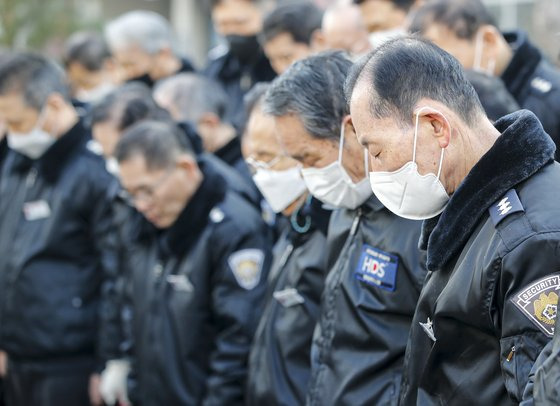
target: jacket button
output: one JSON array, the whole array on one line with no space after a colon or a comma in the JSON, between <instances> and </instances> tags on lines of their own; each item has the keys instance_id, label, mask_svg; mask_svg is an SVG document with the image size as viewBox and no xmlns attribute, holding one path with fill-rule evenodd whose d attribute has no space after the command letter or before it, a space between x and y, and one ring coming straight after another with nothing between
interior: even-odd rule
<instances>
[{"instance_id":1,"label":"jacket button","mask_svg":"<svg viewBox=\"0 0 560 406\"><path fill-rule=\"evenodd\" d=\"M76 308L80 308L82 305L82 299L78 297L74 297L72 300L72 306Z\"/></svg>"}]
</instances>

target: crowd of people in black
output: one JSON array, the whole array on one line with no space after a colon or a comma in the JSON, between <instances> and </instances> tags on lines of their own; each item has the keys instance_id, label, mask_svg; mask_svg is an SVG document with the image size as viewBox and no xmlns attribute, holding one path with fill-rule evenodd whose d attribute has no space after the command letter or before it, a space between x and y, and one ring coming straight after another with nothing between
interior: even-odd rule
<instances>
[{"instance_id":1,"label":"crowd of people in black","mask_svg":"<svg viewBox=\"0 0 560 406\"><path fill-rule=\"evenodd\" d=\"M214 29L224 42L209 53L208 65L200 71L176 50L173 31L167 19L152 11L132 10L105 24L103 33L77 32L67 40L61 65L40 53L13 51L0 55L0 404L8 406L310 405L552 405L560 403L560 333L555 332L560 279L560 152L560 72L521 31L502 32L481 0L360 0L336 2L324 10L311 1L213 0L209 2Z\"/></svg>"}]
</instances>

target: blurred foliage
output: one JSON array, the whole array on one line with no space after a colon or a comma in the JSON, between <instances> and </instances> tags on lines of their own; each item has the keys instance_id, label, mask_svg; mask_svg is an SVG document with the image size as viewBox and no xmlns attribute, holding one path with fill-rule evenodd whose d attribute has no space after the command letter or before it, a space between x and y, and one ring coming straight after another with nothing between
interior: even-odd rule
<instances>
[{"instance_id":1,"label":"blurred foliage","mask_svg":"<svg viewBox=\"0 0 560 406\"><path fill-rule=\"evenodd\" d=\"M57 38L62 40L75 30L85 28L91 28L94 24L90 22L84 22L84 17L79 15L80 2L75 0L0 0L0 45L7 48L21 49L26 48L38 49L44 47L50 41Z\"/></svg>"}]
</instances>

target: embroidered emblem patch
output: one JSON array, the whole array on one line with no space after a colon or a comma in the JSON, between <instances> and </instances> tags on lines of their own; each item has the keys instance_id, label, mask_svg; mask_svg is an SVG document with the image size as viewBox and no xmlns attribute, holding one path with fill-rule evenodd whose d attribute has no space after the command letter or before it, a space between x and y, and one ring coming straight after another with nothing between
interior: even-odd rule
<instances>
[{"instance_id":1,"label":"embroidered emblem patch","mask_svg":"<svg viewBox=\"0 0 560 406\"><path fill-rule=\"evenodd\" d=\"M514 189L510 189L506 194L490 207L489 211L492 221L496 227L503 219L512 214L525 211L518 196Z\"/></svg>"},{"instance_id":2,"label":"embroidered emblem patch","mask_svg":"<svg viewBox=\"0 0 560 406\"><path fill-rule=\"evenodd\" d=\"M264 258L264 252L258 249L244 249L231 254L228 260L228 263L233 273L238 284L243 288L247 290L251 290L259 283L262 271L262 267Z\"/></svg>"},{"instance_id":3,"label":"embroidered emblem patch","mask_svg":"<svg viewBox=\"0 0 560 406\"><path fill-rule=\"evenodd\" d=\"M398 264L398 258L395 256L366 244L363 244L362 253L357 267L355 271L356 278L371 285L376 286L389 291L394 291L396 287L396 280Z\"/></svg>"},{"instance_id":4,"label":"embroidered emblem patch","mask_svg":"<svg viewBox=\"0 0 560 406\"><path fill-rule=\"evenodd\" d=\"M541 279L524 288L511 299L518 309L548 336L552 337L554 332L560 288L560 274L554 274Z\"/></svg>"},{"instance_id":5,"label":"embroidered emblem patch","mask_svg":"<svg viewBox=\"0 0 560 406\"><path fill-rule=\"evenodd\" d=\"M23 207L23 211L26 221L33 221L43 219L50 217L51 213L50 207L47 201L43 200L36 201L24 203Z\"/></svg>"}]
</instances>

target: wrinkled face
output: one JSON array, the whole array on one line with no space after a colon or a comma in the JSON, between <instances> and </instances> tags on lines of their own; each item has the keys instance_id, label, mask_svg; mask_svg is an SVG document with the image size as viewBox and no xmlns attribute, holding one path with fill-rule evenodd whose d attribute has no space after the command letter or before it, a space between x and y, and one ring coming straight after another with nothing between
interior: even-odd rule
<instances>
[{"instance_id":1,"label":"wrinkled face","mask_svg":"<svg viewBox=\"0 0 560 406\"><path fill-rule=\"evenodd\" d=\"M191 171L182 166L176 165L162 169L152 169L147 167L144 157L135 154L131 158L119 163L119 176L123 187L130 195L137 210L145 216L147 220L154 224L157 228L164 229L173 225L196 190L191 181ZM193 160L192 165L196 165Z\"/></svg>"},{"instance_id":2,"label":"wrinkled face","mask_svg":"<svg viewBox=\"0 0 560 406\"><path fill-rule=\"evenodd\" d=\"M399 28L404 24L406 17L406 12L396 7L392 1L388 0L365 0L360 5L364 21L369 32L371 33L379 31L391 30Z\"/></svg>"},{"instance_id":3,"label":"wrinkled face","mask_svg":"<svg viewBox=\"0 0 560 406\"><path fill-rule=\"evenodd\" d=\"M212 10L212 19L216 32L223 36L230 35L234 35L249 36L258 34L262 29L262 22L263 16L261 11L255 4L248 0L221 0Z\"/></svg>"},{"instance_id":4,"label":"wrinkled face","mask_svg":"<svg viewBox=\"0 0 560 406\"><path fill-rule=\"evenodd\" d=\"M107 121L95 123L92 127L92 135L95 140L101 145L103 151L103 155L107 158L112 157L116 147L121 135L121 131L117 127L111 120L107 120Z\"/></svg>"},{"instance_id":5,"label":"wrinkled face","mask_svg":"<svg viewBox=\"0 0 560 406\"><path fill-rule=\"evenodd\" d=\"M157 60L157 55L153 55L146 52L136 45L134 46L117 48L112 51L114 56L115 61L119 68L122 75L122 79L126 81L135 79L151 72Z\"/></svg>"},{"instance_id":6,"label":"wrinkled face","mask_svg":"<svg viewBox=\"0 0 560 406\"><path fill-rule=\"evenodd\" d=\"M295 115L287 115L280 117L275 117L275 133L280 144L286 153L301 164L303 168L323 168L338 160L339 146L338 138L330 139L322 139L314 137L307 132L301 120ZM351 129L351 125L347 124L342 159L343 166L354 182L358 182L364 178L365 174L363 149L358 143L354 133Z\"/></svg>"},{"instance_id":7,"label":"wrinkled face","mask_svg":"<svg viewBox=\"0 0 560 406\"><path fill-rule=\"evenodd\" d=\"M311 55L312 51L311 47L304 43L294 41L292 35L288 33L281 33L264 43L264 49L265 53L276 73L281 75L292 63L305 58Z\"/></svg>"},{"instance_id":8,"label":"wrinkled face","mask_svg":"<svg viewBox=\"0 0 560 406\"><path fill-rule=\"evenodd\" d=\"M39 120L41 112L27 105L21 95L16 93L9 93L5 95L0 95L0 119L5 123L5 128L8 132L19 133L27 133L34 129ZM41 128L51 134L55 128L53 121L56 117L48 102L43 109L42 123Z\"/></svg>"},{"instance_id":9,"label":"wrinkled face","mask_svg":"<svg viewBox=\"0 0 560 406\"><path fill-rule=\"evenodd\" d=\"M473 39L468 39L460 38L450 29L444 25L436 23L432 23L422 36L427 39L433 42L438 46L455 57L465 69L472 69L474 65L476 46L476 41Z\"/></svg>"},{"instance_id":10,"label":"wrinkled face","mask_svg":"<svg viewBox=\"0 0 560 406\"><path fill-rule=\"evenodd\" d=\"M408 162L412 160L413 154L415 116L411 115L410 120L407 126L400 125L396 119L392 117L377 119L371 115L370 94L367 88L367 84L357 82L350 105L352 120L359 143L368 149L370 170L374 172L391 172L399 169ZM429 173L437 173L441 151L441 148L433 135L432 122L428 119L421 116L419 126L416 154L416 161L419 173L423 175Z\"/></svg>"},{"instance_id":11,"label":"wrinkled face","mask_svg":"<svg viewBox=\"0 0 560 406\"><path fill-rule=\"evenodd\" d=\"M252 172L256 172L259 166L272 170L277 171L287 170L298 166L299 162L286 155L275 135L274 128L274 117L264 114L257 106L250 115L242 142L242 152ZM285 215L290 215L296 207L290 204L282 213Z\"/></svg>"}]
</instances>

